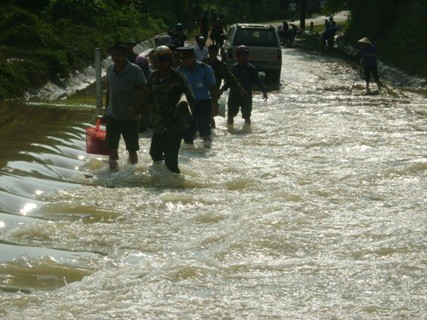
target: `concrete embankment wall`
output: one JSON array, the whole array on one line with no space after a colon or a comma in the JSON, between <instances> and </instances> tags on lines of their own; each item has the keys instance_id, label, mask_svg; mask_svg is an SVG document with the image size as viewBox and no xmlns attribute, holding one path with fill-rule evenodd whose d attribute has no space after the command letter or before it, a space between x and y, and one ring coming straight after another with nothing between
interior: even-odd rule
<instances>
[{"instance_id":1,"label":"concrete embankment wall","mask_svg":"<svg viewBox=\"0 0 427 320\"><path fill-rule=\"evenodd\" d=\"M39 90L35 93L27 93L26 98L29 99L54 100L64 98L78 91L86 88L94 83L96 78L94 65L92 65L81 71L77 71L70 75L70 78L60 83L48 82ZM143 53L154 47L154 37L138 44L134 49L134 52L138 54ZM112 62L110 56L102 61L102 76L105 76L106 69ZM95 52L94 54L94 60L95 58Z\"/></svg>"}]
</instances>

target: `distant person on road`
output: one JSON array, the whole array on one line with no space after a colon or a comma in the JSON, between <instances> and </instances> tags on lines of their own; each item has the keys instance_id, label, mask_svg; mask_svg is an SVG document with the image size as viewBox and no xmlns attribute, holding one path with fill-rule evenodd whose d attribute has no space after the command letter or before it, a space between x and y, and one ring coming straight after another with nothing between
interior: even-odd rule
<instances>
[{"instance_id":1,"label":"distant person on road","mask_svg":"<svg viewBox=\"0 0 427 320\"><path fill-rule=\"evenodd\" d=\"M251 125L252 100L253 84L257 84L263 95L264 101L267 101L268 98L266 86L260 77L256 68L248 62L249 56L249 51L248 47L244 45L240 45L236 51L238 61L232 65L230 69L246 93L242 95L243 92L237 86L231 87L231 83L227 83L221 88L221 92L227 91L230 86L231 88L227 104L228 110L228 115L227 122L230 127L234 124L234 118L239 113L239 109L241 109L242 117L244 120L246 125Z\"/></svg>"},{"instance_id":2,"label":"distant person on road","mask_svg":"<svg viewBox=\"0 0 427 320\"><path fill-rule=\"evenodd\" d=\"M367 37L365 37L357 41L362 44L360 65L363 67L365 80L366 84L366 93L369 94L370 92L370 87L371 73L376 83L379 91L382 85L379 79L377 62L376 49L375 47Z\"/></svg>"},{"instance_id":3,"label":"distant person on road","mask_svg":"<svg viewBox=\"0 0 427 320\"><path fill-rule=\"evenodd\" d=\"M333 16L331 15L326 19L325 20L325 30L329 30L328 29L336 26L336 22L334 20Z\"/></svg>"},{"instance_id":4,"label":"distant person on road","mask_svg":"<svg viewBox=\"0 0 427 320\"><path fill-rule=\"evenodd\" d=\"M336 24L332 15L329 16L329 17L325 19L325 30L322 34L321 38L322 42L321 51L324 51L326 47L330 50L333 49L335 40L335 36L336 32L340 29L340 26Z\"/></svg>"},{"instance_id":5,"label":"distant person on road","mask_svg":"<svg viewBox=\"0 0 427 320\"><path fill-rule=\"evenodd\" d=\"M194 52L196 56L196 60L200 62L202 62L206 59L208 58L208 49L205 45L206 43L206 39L202 36L197 36L196 39L197 44L194 49Z\"/></svg>"},{"instance_id":6,"label":"distant person on road","mask_svg":"<svg viewBox=\"0 0 427 320\"><path fill-rule=\"evenodd\" d=\"M294 21L291 21L291 23L289 25L288 38L287 36L286 46L288 47L292 47L296 36L299 31L299 28L295 25Z\"/></svg>"},{"instance_id":7,"label":"distant person on road","mask_svg":"<svg viewBox=\"0 0 427 320\"><path fill-rule=\"evenodd\" d=\"M137 151L139 150L139 141L138 124L140 116L136 115L130 113L129 108L146 83L146 79L142 71L136 64L129 62L126 57L127 49L125 45L121 44L115 44L110 47L110 52L113 63L107 69L106 113L101 122L106 123L106 137L108 148L110 152L109 159L109 166L110 170L114 171L118 170L118 151L120 136L123 136L127 150L129 154L129 162L135 165L138 161Z\"/></svg>"},{"instance_id":8,"label":"distant person on road","mask_svg":"<svg viewBox=\"0 0 427 320\"><path fill-rule=\"evenodd\" d=\"M200 33L206 40L208 37L210 28L209 27L209 10L205 10L201 16L200 18L199 25L200 29Z\"/></svg>"},{"instance_id":9,"label":"distant person on road","mask_svg":"<svg viewBox=\"0 0 427 320\"><path fill-rule=\"evenodd\" d=\"M289 9L290 19L293 20L295 19L296 15L297 5L295 1L296 0L292 0L289 5Z\"/></svg>"},{"instance_id":10,"label":"distant person on road","mask_svg":"<svg viewBox=\"0 0 427 320\"><path fill-rule=\"evenodd\" d=\"M287 40L289 35L289 26L287 22L283 20L282 25L277 26L277 30L280 41L282 45L286 45Z\"/></svg>"},{"instance_id":11,"label":"distant person on road","mask_svg":"<svg viewBox=\"0 0 427 320\"><path fill-rule=\"evenodd\" d=\"M321 51L324 51L326 47L330 50L332 50L334 46L336 32L340 29L340 26L338 25L334 25L336 26L330 27L322 33L322 44Z\"/></svg>"},{"instance_id":12,"label":"distant person on road","mask_svg":"<svg viewBox=\"0 0 427 320\"><path fill-rule=\"evenodd\" d=\"M312 18L313 10L314 12L314 4L313 0L307 0L307 14L309 18Z\"/></svg>"},{"instance_id":13,"label":"distant person on road","mask_svg":"<svg viewBox=\"0 0 427 320\"><path fill-rule=\"evenodd\" d=\"M175 33L170 37L172 38L171 41L177 47L181 47L185 45L185 41L189 39L188 38L183 31L183 26L181 23L177 23L175 27Z\"/></svg>"},{"instance_id":14,"label":"distant person on road","mask_svg":"<svg viewBox=\"0 0 427 320\"><path fill-rule=\"evenodd\" d=\"M227 32L227 28L225 22L225 16L224 14L220 14L216 20L212 23L212 34L211 32L212 43L220 47L223 45L223 37Z\"/></svg>"},{"instance_id":15,"label":"distant person on road","mask_svg":"<svg viewBox=\"0 0 427 320\"><path fill-rule=\"evenodd\" d=\"M320 2L320 6L321 12L323 12L325 5L326 1L325 0L321 0Z\"/></svg>"}]
</instances>

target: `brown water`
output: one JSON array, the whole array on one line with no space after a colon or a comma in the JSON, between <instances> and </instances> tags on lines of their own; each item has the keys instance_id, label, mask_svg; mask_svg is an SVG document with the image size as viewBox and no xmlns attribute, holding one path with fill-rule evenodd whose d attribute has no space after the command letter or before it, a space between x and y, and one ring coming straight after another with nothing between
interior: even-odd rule
<instances>
[{"instance_id":1,"label":"brown water","mask_svg":"<svg viewBox=\"0 0 427 320\"><path fill-rule=\"evenodd\" d=\"M68 110L39 106L21 106L15 117L25 125L0 138L0 317L7 319L426 319L426 223L427 121L426 98L416 92L403 92L391 87L381 95L363 95L364 84L358 80L351 96L349 92L355 72L343 62L324 57L305 55L291 49L283 52L282 88L270 94L266 104L258 93L255 99L252 129L244 128L238 118L234 129L226 128L224 119L219 117L212 150L206 151L198 144L195 149L182 149L180 155L181 176L171 174L162 166L153 166L148 154L149 134L141 135L140 164L133 167L126 163L126 152L121 145L121 172L112 174L107 171L105 158L85 154L84 128L94 121L94 110L76 106Z\"/></svg>"}]
</instances>

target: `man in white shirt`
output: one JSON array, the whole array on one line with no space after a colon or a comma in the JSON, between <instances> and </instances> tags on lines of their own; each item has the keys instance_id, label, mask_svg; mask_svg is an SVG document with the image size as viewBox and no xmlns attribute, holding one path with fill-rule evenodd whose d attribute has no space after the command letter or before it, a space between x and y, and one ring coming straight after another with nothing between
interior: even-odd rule
<instances>
[{"instance_id":1,"label":"man in white shirt","mask_svg":"<svg viewBox=\"0 0 427 320\"><path fill-rule=\"evenodd\" d=\"M197 45L194 49L194 52L196 56L196 61L203 62L203 60L208 58L208 48L204 45L206 44L206 40L203 36L199 36L196 40L197 41Z\"/></svg>"},{"instance_id":2,"label":"man in white shirt","mask_svg":"<svg viewBox=\"0 0 427 320\"><path fill-rule=\"evenodd\" d=\"M295 17L296 13L297 5L295 1L296 0L292 0L290 4L289 5L290 18L293 20Z\"/></svg>"}]
</instances>

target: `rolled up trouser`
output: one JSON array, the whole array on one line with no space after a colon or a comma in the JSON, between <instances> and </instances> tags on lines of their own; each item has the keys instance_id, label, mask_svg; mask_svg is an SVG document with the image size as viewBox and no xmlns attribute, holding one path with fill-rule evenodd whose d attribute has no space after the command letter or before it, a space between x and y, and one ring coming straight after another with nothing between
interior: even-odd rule
<instances>
[{"instance_id":1,"label":"rolled up trouser","mask_svg":"<svg viewBox=\"0 0 427 320\"><path fill-rule=\"evenodd\" d=\"M196 131L199 131L200 136L203 137L211 135L211 128L210 124L211 118L211 111L212 107L210 98L196 102L195 107L193 111L193 116L194 120L189 123L189 128L185 131L183 136L185 143L193 143Z\"/></svg>"}]
</instances>

